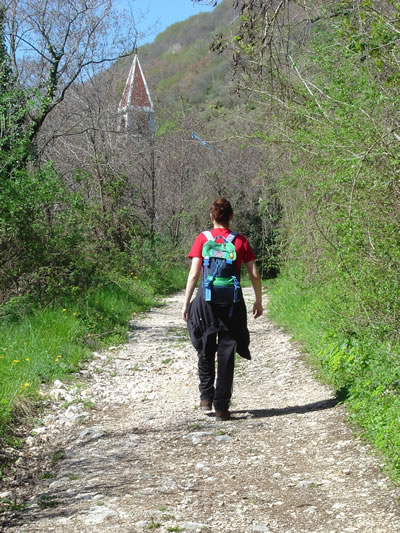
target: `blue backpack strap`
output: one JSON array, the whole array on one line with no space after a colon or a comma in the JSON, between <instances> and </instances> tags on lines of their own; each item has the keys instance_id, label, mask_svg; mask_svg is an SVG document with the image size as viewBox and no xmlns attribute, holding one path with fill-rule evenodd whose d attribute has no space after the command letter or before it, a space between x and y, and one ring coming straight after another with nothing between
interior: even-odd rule
<instances>
[{"instance_id":1,"label":"blue backpack strap","mask_svg":"<svg viewBox=\"0 0 400 533\"><path fill-rule=\"evenodd\" d=\"M227 242L232 243L236 237L237 236L237 232L231 231L227 238L221 237L223 236L218 236L214 238L209 230L207 230L202 232L204 236L205 235L208 241L209 240L214 240L220 238L224 239Z\"/></svg>"},{"instance_id":2,"label":"blue backpack strap","mask_svg":"<svg viewBox=\"0 0 400 533\"><path fill-rule=\"evenodd\" d=\"M237 236L237 232L232 231L228 236L226 239L227 242L232 243L236 236Z\"/></svg>"},{"instance_id":3,"label":"blue backpack strap","mask_svg":"<svg viewBox=\"0 0 400 533\"><path fill-rule=\"evenodd\" d=\"M214 239L210 231L207 230L202 232L205 236L207 239L207 241L214 240ZM208 266L209 262L209 259L207 258L203 258L203 266Z\"/></svg>"},{"instance_id":4,"label":"blue backpack strap","mask_svg":"<svg viewBox=\"0 0 400 533\"><path fill-rule=\"evenodd\" d=\"M207 240L214 240L214 239L210 231L206 230L208 231L205 231L201 232L206 236Z\"/></svg>"}]
</instances>

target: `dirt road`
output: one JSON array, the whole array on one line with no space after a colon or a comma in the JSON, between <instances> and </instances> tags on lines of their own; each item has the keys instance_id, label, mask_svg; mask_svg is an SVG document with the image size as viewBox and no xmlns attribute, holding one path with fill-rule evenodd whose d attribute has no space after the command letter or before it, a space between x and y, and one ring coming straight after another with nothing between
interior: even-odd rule
<instances>
[{"instance_id":1,"label":"dirt road","mask_svg":"<svg viewBox=\"0 0 400 533\"><path fill-rule=\"evenodd\" d=\"M231 421L220 422L198 410L196 355L188 340L184 323L180 318L182 294L166 299L165 305L134 321L130 343L95 356L89 363L78 388L57 383L51 394L55 400L26 446L32 461L42 458L43 463L35 475L33 487L28 479L10 491L26 492L28 507L2 526L8 532L51 532L68 533L172 531L227 533L267 532L282 533L400 532L399 489L394 488L381 472L379 462L368 447L356 438L345 421L345 407L337 405L330 390L316 381L299 352L285 333L263 317L255 321L249 317L253 361L237 361ZM29 471L29 458L21 460L20 468ZM246 297L251 298L251 291L246 289Z\"/></svg>"}]
</instances>

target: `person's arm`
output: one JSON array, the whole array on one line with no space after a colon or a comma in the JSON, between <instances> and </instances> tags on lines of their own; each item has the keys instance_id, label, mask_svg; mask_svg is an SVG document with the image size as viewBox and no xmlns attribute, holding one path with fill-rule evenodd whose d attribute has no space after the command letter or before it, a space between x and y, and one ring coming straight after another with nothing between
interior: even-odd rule
<instances>
[{"instance_id":1,"label":"person's arm","mask_svg":"<svg viewBox=\"0 0 400 533\"><path fill-rule=\"evenodd\" d=\"M187 321L187 315L188 307L201 272L202 262L202 258L198 257L193 257L190 270L187 281L185 294L185 298L184 303L182 309L182 316L183 320Z\"/></svg>"},{"instance_id":2,"label":"person's arm","mask_svg":"<svg viewBox=\"0 0 400 533\"><path fill-rule=\"evenodd\" d=\"M256 262L253 260L245 263L246 268L251 279L252 284L255 296L255 302L253 306L253 314L254 318L257 318L263 314L262 297L262 291L261 278L259 274L257 269Z\"/></svg>"}]
</instances>

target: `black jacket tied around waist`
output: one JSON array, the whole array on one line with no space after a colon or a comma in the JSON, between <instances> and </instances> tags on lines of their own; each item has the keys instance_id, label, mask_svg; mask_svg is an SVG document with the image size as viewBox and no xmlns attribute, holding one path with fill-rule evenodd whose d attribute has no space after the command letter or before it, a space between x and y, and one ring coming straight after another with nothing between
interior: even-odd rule
<instances>
[{"instance_id":1,"label":"black jacket tied around waist","mask_svg":"<svg viewBox=\"0 0 400 533\"><path fill-rule=\"evenodd\" d=\"M201 289L199 289L193 301L189 304L187 326L192 344L199 354L204 354L206 349L209 336L220 331L228 331L231 338L237 342L236 350L241 357L251 360L249 348L250 338L247 326L247 312L243 297L239 301L233 304L234 308L232 313L231 305L223 305L210 303L205 301Z\"/></svg>"}]
</instances>

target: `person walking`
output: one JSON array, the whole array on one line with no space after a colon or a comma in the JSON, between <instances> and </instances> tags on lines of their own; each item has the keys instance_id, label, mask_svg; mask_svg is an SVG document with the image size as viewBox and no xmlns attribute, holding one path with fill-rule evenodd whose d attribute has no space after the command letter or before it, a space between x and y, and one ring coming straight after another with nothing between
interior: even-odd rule
<instances>
[{"instance_id":1,"label":"person walking","mask_svg":"<svg viewBox=\"0 0 400 533\"><path fill-rule=\"evenodd\" d=\"M196 297L191 300L203 267L203 245L212 238L217 242L233 242L236 252L237 279L240 280L240 267L244 263L251 280L255 297L253 308L253 317L257 318L263 314L261 279L256 264L256 257L246 237L230 231L230 227L233 217L233 210L229 200L220 197L210 206L210 218L214 228L210 231L201 233L196 237L188 256L192 260L186 286L185 297L182 309L182 318L187 322L190 338L198 353L198 363L200 402L200 409L209 412L214 404L216 421L230 420L229 406L231 398L234 373L235 352L247 359L251 359L249 348L249 333L247 327L247 313L245 304L240 289L238 301L230 304L223 304L206 301L202 289L197 290ZM217 376L215 369L215 358L217 354Z\"/></svg>"}]
</instances>

